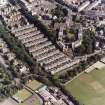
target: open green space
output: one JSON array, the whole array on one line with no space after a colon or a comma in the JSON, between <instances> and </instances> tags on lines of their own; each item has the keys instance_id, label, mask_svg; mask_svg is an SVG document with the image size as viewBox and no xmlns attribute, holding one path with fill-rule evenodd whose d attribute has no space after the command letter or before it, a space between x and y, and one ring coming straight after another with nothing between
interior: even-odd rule
<instances>
[{"instance_id":1,"label":"open green space","mask_svg":"<svg viewBox=\"0 0 105 105\"><path fill-rule=\"evenodd\" d=\"M34 90L36 90L41 87L42 83L39 82L35 80L33 80L31 81L26 85L31 89Z\"/></svg>"},{"instance_id":2,"label":"open green space","mask_svg":"<svg viewBox=\"0 0 105 105\"><path fill-rule=\"evenodd\" d=\"M82 74L77 78L73 80L73 81L66 84L65 87L71 94L72 95L81 103L79 104L88 105L105 105L105 69L100 69L102 70L94 70L87 74L88 73L84 73Z\"/></svg>"},{"instance_id":3,"label":"open green space","mask_svg":"<svg viewBox=\"0 0 105 105\"><path fill-rule=\"evenodd\" d=\"M34 95L31 97L23 103L19 104L20 105L41 105L39 98L35 95Z\"/></svg>"},{"instance_id":4,"label":"open green space","mask_svg":"<svg viewBox=\"0 0 105 105\"><path fill-rule=\"evenodd\" d=\"M32 95L28 90L24 89L23 89L19 91L13 96L18 97L18 99L21 99L19 100L24 101L32 96Z\"/></svg>"}]
</instances>

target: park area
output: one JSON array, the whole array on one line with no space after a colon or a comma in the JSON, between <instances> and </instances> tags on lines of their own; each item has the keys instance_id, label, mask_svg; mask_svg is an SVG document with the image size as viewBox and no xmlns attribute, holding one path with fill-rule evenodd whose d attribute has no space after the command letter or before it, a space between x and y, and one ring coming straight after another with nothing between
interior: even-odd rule
<instances>
[{"instance_id":1,"label":"park area","mask_svg":"<svg viewBox=\"0 0 105 105\"><path fill-rule=\"evenodd\" d=\"M24 87L23 89L18 91L13 97L13 99L15 99L19 104L17 105L39 105L43 102L42 101L39 96L34 92L38 90L36 89L39 89L42 85L43 84L35 80L31 80L25 85L25 89Z\"/></svg>"},{"instance_id":2,"label":"park area","mask_svg":"<svg viewBox=\"0 0 105 105\"><path fill-rule=\"evenodd\" d=\"M41 97L39 97L35 94L23 103L19 104L20 105L41 105L40 100L39 98Z\"/></svg>"},{"instance_id":3,"label":"park area","mask_svg":"<svg viewBox=\"0 0 105 105\"><path fill-rule=\"evenodd\" d=\"M72 95L81 103L79 104L90 105L105 105L105 69L96 69L88 73L84 73L80 75L80 76L76 78L72 81L67 83L66 85L65 83L65 87L71 94Z\"/></svg>"},{"instance_id":4,"label":"park area","mask_svg":"<svg viewBox=\"0 0 105 105\"><path fill-rule=\"evenodd\" d=\"M33 81L28 82L26 86L33 90L34 91L35 91L41 87L42 85L43 84L35 80L31 80Z\"/></svg>"},{"instance_id":5,"label":"park area","mask_svg":"<svg viewBox=\"0 0 105 105\"><path fill-rule=\"evenodd\" d=\"M23 89L19 91L12 97L20 103L21 102L23 102L32 96L32 93L25 89Z\"/></svg>"}]
</instances>

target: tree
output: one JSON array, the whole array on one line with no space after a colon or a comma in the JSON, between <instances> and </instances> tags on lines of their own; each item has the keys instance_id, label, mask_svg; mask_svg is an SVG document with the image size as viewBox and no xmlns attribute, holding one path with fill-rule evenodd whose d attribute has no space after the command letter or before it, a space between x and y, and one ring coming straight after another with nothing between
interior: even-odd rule
<instances>
[{"instance_id":1,"label":"tree","mask_svg":"<svg viewBox=\"0 0 105 105\"><path fill-rule=\"evenodd\" d=\"M68 15L68 10L65 8L62 9L65 17L66 16Z\"/></svg>"},{"instance_id":2,"label":"tree","mask_svg":"<svg viewBox=\"0 0 105 105\"><path fill-rule=\"evenodd\" d=\"M93 53L95 49L94 50L95 42L95 35L92 31L88 30L85 30L83 34L83 44L85 48L85 52L88 54L89 54Z\"/></svg>"}]
</instances>

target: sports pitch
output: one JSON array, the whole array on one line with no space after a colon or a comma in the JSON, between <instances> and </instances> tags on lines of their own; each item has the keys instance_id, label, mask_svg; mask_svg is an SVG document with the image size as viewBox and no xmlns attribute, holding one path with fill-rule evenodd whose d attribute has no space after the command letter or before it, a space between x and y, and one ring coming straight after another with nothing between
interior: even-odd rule
<instances>
[{"instance_id":1,"label":"sports pitch","mask_svg":"<svg viewBox=\"0 0 105 105\"><path fill-rule=\"evenodd\" d=\"M81 104L88 105L105 105L105 69L101 69L103 70L94 70L87 74L88 73L84 73L82 74L77 78L65 85L65 88L78 100Z\"/></svg>"},{"instance_id":2,"label":"sports pitch","mask_svg":"<svg viewBox=\"0 0 105 105\"><path fill-rule=\"evenodd\" d=\"M23 103L19 104L20 105L41 105L40 101L36 94L35 94Z\"/></svg>"},{"instance_id":3,"label":"sports pitch","mask_svg":"<svg viewBox=\"0 0 105 105\"><path fill-rule=\"evenodd\" d=\"M25 86L27 86L31 89L35 91L36 90L42 86L42 83L39 82L35 80L31 81Z\"/></svg>"},{"instance_id":4,"label":"sports pitch","mask_svg":"<svg viewBox=\"0 0 105 105\"><path fill-rule=\"evenodd\" d=\"M24 89L23 89L19 91L14 95L15 98L16 96L19 100L24 101L28 99L28 98L32 96L32 95L28 90Z\"/></svg>"}]
</instances>

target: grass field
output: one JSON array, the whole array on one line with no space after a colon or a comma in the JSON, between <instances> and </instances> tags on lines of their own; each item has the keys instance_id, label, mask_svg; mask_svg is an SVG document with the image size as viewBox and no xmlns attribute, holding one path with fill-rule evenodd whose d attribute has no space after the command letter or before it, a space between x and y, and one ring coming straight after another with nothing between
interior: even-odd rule
<instances>
[{"instance_id":1,"label":"grass field","mask_svg":"<svg viewBox=\"0 0 105 105\"><path fill-rule=\"evenodd\" d=\"M34 95L31 97L23 103L19 104L20 105L41 105L40 101L36 95Z\"/></svg>"},{"instance_id":2,"label":"grass field","mask_svg":"<svg viewBox=\"0 0 105 105\"><path fill-rule=\"evenodd\" d=\"M88 74L85 73L80 75L80 76L72 81L65 85L65 88L78 100L81 104L88 105L105 105L105 69L101 69L103 70L94 70L92 71Z\"/></svg>"},{"instance_id":3,"label":"grass field","mask_svg":"<svg viewBox=\"0 0 105 105\"><path fill-rule=\"evenodd\" d=\"M24 101L33 95L28 91L25 89L21 89L23 90L18 91L14 96L19 98L21 101Z\"/></svg>"},{"instance_id":4,"label":"grass field","mask_svg":"<svg viewBox=\"0 0 105 105\"><path fill-rule=\"evenodd\" d=\"M26 85L33 90L37 90L42 84L39 82L35 80L31 81Z\"/></svg>"}]
</instances>

